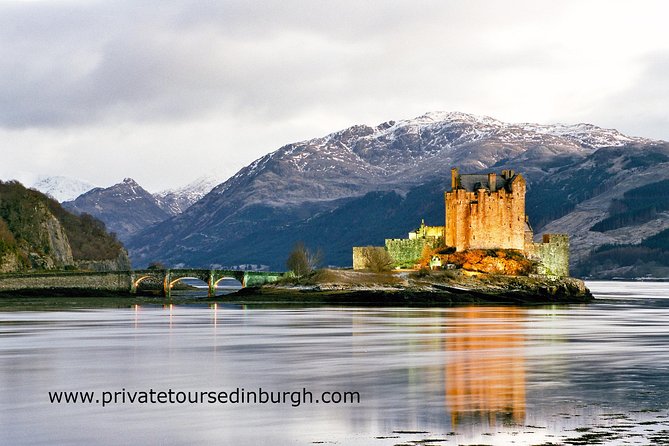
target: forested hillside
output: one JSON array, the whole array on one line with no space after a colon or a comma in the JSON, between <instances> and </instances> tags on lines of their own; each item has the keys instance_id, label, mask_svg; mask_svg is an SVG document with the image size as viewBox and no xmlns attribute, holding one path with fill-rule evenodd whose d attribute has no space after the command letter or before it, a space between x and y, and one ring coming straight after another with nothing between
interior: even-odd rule
<instances>
[{"instance_id":1,"label":"forested hillside","mask_svg":"<svg viewBox=\"0 0 669 446\"><path fill-rule=\"evenodd\" d=\"M124 248L114 235L107 232L103 223L88 215L77 216L67 211L56 201L37 191L28 189L18 182L0 182L0 271L4 272L36 269L75 268L83 262L105 262L119 266L129 266Z\"/></svg>"}]
</instances>

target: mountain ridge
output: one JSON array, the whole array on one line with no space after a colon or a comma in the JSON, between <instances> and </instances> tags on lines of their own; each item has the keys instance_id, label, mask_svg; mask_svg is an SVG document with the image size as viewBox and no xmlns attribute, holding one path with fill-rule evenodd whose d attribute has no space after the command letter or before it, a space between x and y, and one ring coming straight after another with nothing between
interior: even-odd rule
<instances>
[{"instance_id":1,"label":"mountain ridge","mask_svg":"<svg viewBox=\"0 0 669 446\"><path fill-rule=\"evenodd\" d=\"M170 263L189 264L193 261L226 264L239 260L239 256L220 254L228 248L242 250L254 243L274 243L262 235L270 233L285 240L294 240L310 219L334 211L352 200L362 199L371 192L395 191L400 196L447 177L452 166L471 173L509 168L523 173L529 184L528 194L561 169L573 168L606 147L647 147L664 143L644 138L627 136L615 130L602 128L589 124L509 124L487 117L479 117L462 113L432 112L413 119L387 122L376 126L356 125L324 136L286 145L256 160L219 185L184 212L137 234L129 242L131 256L140 264L158 259ZM281 266L282 262L265 258L259 253L244 263L260 263ZM403 222L407 231L417 224L417 220ZM344 255L340 254L332 260L345 265ZM334 243L326 234L322 239L325 245ZM384 226L383 216L378 216L377 225ZM322 230L328 232L327 222L321 222Z\"/></svg>"},{"instance_id":2,"label":"mountain ridge","mask_svg":"<svg viewBox=\"0 0 669 446\"><path fill-rule=\"evenodd\" d=\"M213 173L202 176L183 186L164 190L152 194L157 200L162 209L171 215L176 215L181 213L208 193L215 187L226 180L217 175Z\"/></svg>"},{"instance_id":3,"label":"mountain ridge","mask_svg":"<svg viewBox=\"0 0 669 446\"><path fill-rule=\"evenodd\" d=\"M109 230L115 233L122 242L127 242L131 236L139 230L168 219L169 215L160 205L157 199L131 178L125 178L123 181L107 188L95 188L81 195L74 200L62 203L63 207L76 214L87 213L103 221Z\"/></svg>"}]
</instances>

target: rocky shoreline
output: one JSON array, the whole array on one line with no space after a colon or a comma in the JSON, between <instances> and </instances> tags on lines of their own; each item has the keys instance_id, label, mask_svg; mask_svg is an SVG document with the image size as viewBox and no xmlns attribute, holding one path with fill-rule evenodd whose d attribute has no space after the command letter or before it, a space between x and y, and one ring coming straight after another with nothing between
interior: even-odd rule
<instances>
[{"instance_id":1,"label":"rocky shoreline","mask_svg":"<svg viewBox=\"0 0 669 446\"><path fill-rule=\"evenodd\" d=\"M238 303L324 304L346 304L384 306L447 306L469 304L537 305L587 303L594 299L582 280L571 278L560 278L540 276L507 276L469 273L461 271L417 272L368 273L346 270L323 270L305 279L242 289L235 293L225 296L227 301Z\"/></svg>"}]
</instances>

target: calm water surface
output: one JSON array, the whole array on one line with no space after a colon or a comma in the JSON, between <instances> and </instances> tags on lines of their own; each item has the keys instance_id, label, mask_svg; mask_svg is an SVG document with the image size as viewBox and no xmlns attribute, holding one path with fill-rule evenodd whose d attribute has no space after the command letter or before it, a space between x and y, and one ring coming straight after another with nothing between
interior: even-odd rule
<instances>
[{"instance_id":1,"label":"calm water surface","mask_svg":"<svg viewBox=\"0 0 669 446\"><path fill-rule=\"evenodd\" d=\"M594 282L589 285L598 299L595 304L533 308L503 307L465 307L438 309L368 308L255 309L222 305L147 306L117 309L0 312L0 444L19 445L90 444L106 445L127 444L345 445L454 444L526 445L547 444L669 444L669 283ZM96 400L105 392L173 391L178 392L231 392L238 388L284 392L308 390L316 400L324 392L360 392L360 404L256 404L140 404L50 403L49 391L95 392Z\"/></svg>"}]
</instances>

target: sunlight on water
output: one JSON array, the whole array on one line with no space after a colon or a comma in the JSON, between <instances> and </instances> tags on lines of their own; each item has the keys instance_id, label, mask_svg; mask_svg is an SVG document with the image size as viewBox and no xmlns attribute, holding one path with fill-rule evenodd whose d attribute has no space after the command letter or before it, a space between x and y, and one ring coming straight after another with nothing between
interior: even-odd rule
<instances>
[{"instance_id":1,"label":"sunlight on water","mask_svg":"<svg viewBox=\"0 0 669 446\"><path fill-rule=\"evenodd\" d=\"M272 444L398 445L403 444L643 444L669 437L669 283L594 282L589 284L599 301L589 305L542 307L460 307L440 309L362 308L253 309L228 305L148 306L106 310L0 312L0 436L5 444ZM137 402L50 404L49 391L94 391L97 399L105 392L124 394L144 391L227 392L237 390L308 391L319 397L324 392L360 392L360 404L235 404L141 404Z\"/></svg>"}]
</instances>

